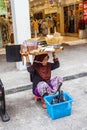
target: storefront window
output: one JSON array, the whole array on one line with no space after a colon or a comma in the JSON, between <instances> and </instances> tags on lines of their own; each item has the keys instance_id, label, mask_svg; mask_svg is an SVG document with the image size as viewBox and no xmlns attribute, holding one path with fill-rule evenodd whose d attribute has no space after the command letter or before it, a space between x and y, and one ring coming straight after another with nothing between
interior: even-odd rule
<instances>
[{"instance_id":1,"label":"storefront window","mask_svg":"<svg viewBox=\"0 0 87 130\"><path fill-rule=\"evenodd\" d=\"M13 31L13 27L11 13L11 9L10 0L0 0L0 47L3 47L10 43L13 43L14 41Z\"/></svg>"},{"instance_id":2,"label":"storefront window","mask_svg":"<svg viewBox=\"0 0 87 130\"><path fill-rule=\"evenodd\" d=\"M76 5L71 5L64 7L64 32L67 33L78 33L78 28L79 14L79 4L74 4Z\"/></svg>"},{"instance_id":3,"label":"storefront window","mask_svg":"<svg viewBox=\"0 0 87 130\"><path fill-rule=\"evenodd\" d=\"M6 15L7 13L5 2L4 0L0 0L0 15Z\"/></svg>"}]
</instances>

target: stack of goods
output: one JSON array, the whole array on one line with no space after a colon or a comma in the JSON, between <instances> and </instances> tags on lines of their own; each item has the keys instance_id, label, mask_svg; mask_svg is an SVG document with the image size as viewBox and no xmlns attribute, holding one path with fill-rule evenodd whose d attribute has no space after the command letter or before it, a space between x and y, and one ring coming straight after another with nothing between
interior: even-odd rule
<instances>
[{"instance_id":1,"label":"stack of goods","mask_svg":"<svg viewBox=\"0 0 87 130\"><path fill-rule=\"evenodd\" d=\"M36 49L37 49L37 45L38 41L37 39L29 39L27 42L28 51L30 51Z\"/></svg>"},{"instance_id":2,"label":"stack of goods","mask_svg":"<svg viewBox=\"0 0 87 130\"><path fill-rule=\"evenodd\" d=\"M22 53L26 53L32 50L37 49L37 45L38 41L37 39L27 39L29 40L25 40L21 45L21 51Z\"/></svg>"},{"instance_id":3,"label":"stack of goods","mask_svg":"<svg viewBox=\"0 0 87 130\"><path fill-rule=\"evenodd\" d=\"M29 52L37 48L37 39L30 39L23 41L23 43L21 44L21 48L20 53L22 57L22 62L24 65L24 57L26 57L26 62L29 62L29 55L28 57Z\"/></svg>"},{"instance_id":4,"label":"stack of goods","mask_svg":"<svg viewBox=\"0 0 87 130\"><path fill-rule=\"evenodd\" d=\"M45 37L46 41L48 45L61 44L63 39L63 38L60 33L56 32L55 31L54 35L47 35L47 37Z\"/></svg>"}]
</instances>

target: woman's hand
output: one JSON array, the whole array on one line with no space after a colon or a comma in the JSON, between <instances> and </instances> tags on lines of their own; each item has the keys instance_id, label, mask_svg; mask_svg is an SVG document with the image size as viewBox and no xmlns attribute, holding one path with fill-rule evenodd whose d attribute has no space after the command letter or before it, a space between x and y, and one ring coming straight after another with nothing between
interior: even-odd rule
<instances>
[{"instance_id":1,"label":"woman's hand","mask_svg":"<svg viewBox=\"0 0 87 130\"><path fill-rule=\"evenodd\" d=\"M52 52L52 56L54 57L55 56L55 52Z\"/></svg>"},{"instance_id":2,"label":"woman's hand","mask_svg":"<svg viewBox=\"0 0 87 130\"><path fill-rule=\"evenodd\" d=\"M53 59L56 59L57 57L55 54L55 52L52 52Z\"/></svg>"}]
</instances>

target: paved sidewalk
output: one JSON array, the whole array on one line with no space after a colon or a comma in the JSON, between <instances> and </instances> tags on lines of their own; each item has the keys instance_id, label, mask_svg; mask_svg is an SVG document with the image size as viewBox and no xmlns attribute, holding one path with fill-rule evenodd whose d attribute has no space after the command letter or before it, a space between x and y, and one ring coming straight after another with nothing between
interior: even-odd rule
<instances>
[{"instance_id":1,"label":"paved sidewalk","mask_svg":"<svg viewBox=\"0 0 87 130\"><path fill-rule=\"evenodd\" d=\"M0 130L36 130L54 130L52 129L59 130L87 130L87 109L86 111L87 105L87 56L87 44L81 45L83 44L79 45L69 46L64 46L64 50L61 52L57 53L58 56L60 61L60 68L52 72L52 77L57 75L58 76L66 77L65 78L62 88L65 91L70 93L74 99L74 101L72 105L72 115L70 116L54 120L51 119L48 114L46 110L41 108L41 104L38 102L35 103L34 99L33 101L33 96L31 88L31 83L29 79L29 75L27 71L26 70L20 71L16 69L15 64L16 63L7 63L4 56L3 57L2 59L0 56L0 77L2 80L5 88L5 92L10 92L6 94L6 100L7 110L11 118L9 122L5 123L0 120ZM7 91L9 90L15 90L13 91ZM51 55L50 53L50 57L51 59ZM27 91L22 91L25 90Z\"/></svg>"},{"instance_id":2,"label":"paved sidewalk","mask_svg":"<svg viewBox=\"0 0 87 130\"><path fill-rule=\"evenodd\" d=\"M87 59L86 61L87 55L87 44L83 44L85 45L69 46L64 46L64 50L62 52L58 52L57 54L59 58L60 62L60 69L59 67L57 72L57 70L55 70L52 72L52 76L58 75L59 76L68 76L77 74L85 72L87 72ZM20 71L16 69L16 67L15 63L7 62L6 61L4 54L2 57L1 55L0 62L1 60L0 65L0 77L2 80L5 87L5 91L6 90L19 87L24 86L30 85L31 84L29 74L27 71L28 70L22 70ZM50 56L51 61L52 61L51 57L51 53Z\"/></svg>"}]
</instances>

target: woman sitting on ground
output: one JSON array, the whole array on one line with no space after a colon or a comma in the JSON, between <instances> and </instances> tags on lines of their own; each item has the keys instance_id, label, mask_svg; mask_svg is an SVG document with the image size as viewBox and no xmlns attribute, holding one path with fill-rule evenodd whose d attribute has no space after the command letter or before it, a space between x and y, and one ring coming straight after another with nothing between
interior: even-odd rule
<instances>
[{"instance_id":1,"label":"woman sitting on ground","mask_svg":"<svg viewBox=\"0 0 87 130\"><path fill-rule=\"evenodd\" d=\"M37 96L44 97L46 95L47 95L51 94L56 93L57 90L60 82L62 82L61 78L58 78L57 76L52 79L51 78L51 71L59 67L60 65L59 61L55 54L56 53L52 53L54 63L53 61L53 63L49 62L48 63L49 58L48 54L44 54L38 55L35 56L33 64L31 66L31 63L27 63L27 67L28 73L29 71L32 78L33 86L33 94ZM45 108L45 104L43 104L44 109Z\"/></svg>"}]
</instances>

